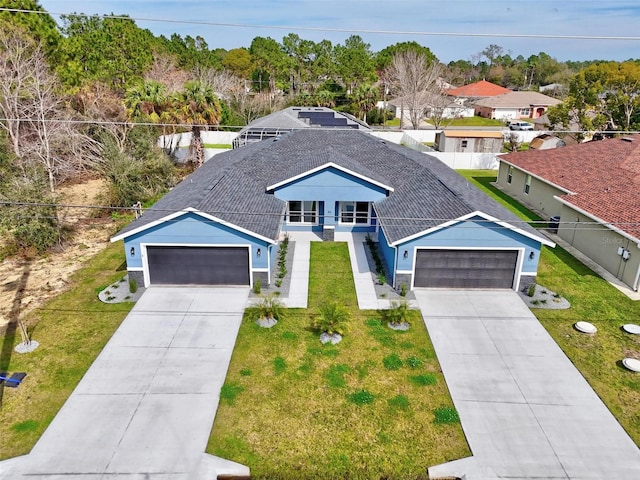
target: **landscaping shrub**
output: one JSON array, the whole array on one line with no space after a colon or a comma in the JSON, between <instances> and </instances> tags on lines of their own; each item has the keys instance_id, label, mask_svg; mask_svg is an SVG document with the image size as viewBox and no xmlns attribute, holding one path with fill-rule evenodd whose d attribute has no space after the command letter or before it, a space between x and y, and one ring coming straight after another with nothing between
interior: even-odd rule
<instances>
[{"instance_id":1,"label":"landscaping shrub","mask_svg":"<svg viewBox=\"0 0 640 480\"><path fill-rule=\"evenodd\" d=\"M535 295L536 285L537 284L533 283L527 288L527 296L532 297Z\"/></svg>"},{"instance_id":2,"label":"landscaping shrub","mask_svg":"<svg viewBox=\"0 0 640 480\"><path fill-rule=\"evenodd\" d=\"M261 282L259 278L255 280L253 286L253 290L254 294L260 294L261 292Z\"/></svg>"},{"instance_id":3,"label":"landscaping shrub","mask_svg":"<svg viewBox=\"0 0 640 480\"><path fill-rule=\"evenodd\" d=\"M130 278L129 281L129 289L130 293L136 293L138 289L137 281L133 278Z\"/></svg>"},{"instance_id":4,"label":"landscaping shrub","mask_svg":"<svg viewBox=\"0 0 640 480\"><path fill-rule=\"evenodd\" d=\"M334 302L324 303L320 306L318 315L313 318L311 327L320 332L324 332L330 335L338 334L343 336L348 330L348 323L350 319L350 313L345 307Z\"/></svg>"},{"instance_id":5,"label":"landscaping shrub","mask_svg":"<svg viewBox=\"0 0 640 480\"><path fill-rule=\"evenodd\" d=\"M257 313L258 318L267 319L272 318L278 320L283 317L284 307L282 303L279 299L272 295L268 295L263 297L255 306Z\"/></svg>"},{"instance_id":6,"label":"landscaping shrub","mask_svg":"<svg viewBox=\"0 0 640 480\"><path fill-rule=\"evenodd\" d=\"M389 309L385 310L386 319L390 324L397 325L405 323L409 323L408 319L409 313L409 305L407 301L392 301Z\"/></svg>"}]
</instances>

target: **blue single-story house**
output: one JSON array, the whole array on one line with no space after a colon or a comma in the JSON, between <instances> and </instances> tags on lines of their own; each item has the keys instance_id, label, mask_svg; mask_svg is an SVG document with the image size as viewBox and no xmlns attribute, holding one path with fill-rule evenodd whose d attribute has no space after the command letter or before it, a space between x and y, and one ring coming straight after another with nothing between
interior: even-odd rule
<instances>
[{"instance_id":1,"label":"blue single-story house","mask_svg":"<svg viewBox=\"0 0 640 480\"><path fill-rule=\"evenodd\" d=\"M336 231L368 232L377 240L394 286L449 288L500 288L517 289L534 281L542 245L555 246L544 236L488 197L436 158L379 139L361 131L308 129L295 131L220 154L194 172L137 219L113 237L112 241L124 240L128 273L142 284L252 285L258 277L264 285L272 282L279 240L285 232L314 230L330 241Z\"/></svg>"}]
</instances>

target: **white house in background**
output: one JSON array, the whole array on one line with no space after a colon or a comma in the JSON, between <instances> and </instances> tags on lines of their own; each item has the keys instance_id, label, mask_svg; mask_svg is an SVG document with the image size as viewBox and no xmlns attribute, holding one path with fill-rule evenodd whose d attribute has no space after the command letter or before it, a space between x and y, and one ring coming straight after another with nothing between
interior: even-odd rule
<instances>
[{"instance_id":1,"label":"white house in background","mask_svg":"<svg viewBox=\"0 0 640 480\"><path fill-rule=\"evenodd\" d=\"M486 98L479 100L475 103L475 111L476 115L488 118L500 120L521 119L536 119L544 115L549 107L557 105L561 103L561 101L538 92L528 91L515 91L495 96Z\"/></svg>"}]
</instances>

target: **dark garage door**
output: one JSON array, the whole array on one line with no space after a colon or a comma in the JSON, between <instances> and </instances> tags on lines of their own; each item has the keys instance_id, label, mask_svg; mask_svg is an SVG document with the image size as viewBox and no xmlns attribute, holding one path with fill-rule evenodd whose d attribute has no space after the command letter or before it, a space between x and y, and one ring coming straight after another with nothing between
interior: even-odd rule
<instances>
[{"instance_id":1,"label":"dark garage door","mask_svg":"<svg viewBox=\"0 0 640 480\"><path fill-rule=\"evenodd\" d=\"M147 246L147 253L150 284L166 284L177 285L184 284L207 285L249 285L249 252L247 247L187 247L165 246Z\"/></svg>"},{"instance_id":2,"label":"dark garage door","mask_svg":"<svg viewBox=\"0 0 640 480\"><path fill-rule=\"evenodd\" d=\"M414 287L444 288L501 288L512 289L518 256L518 251L470 250L418 250L416 261Z\"/></svg>"}]
</instances>

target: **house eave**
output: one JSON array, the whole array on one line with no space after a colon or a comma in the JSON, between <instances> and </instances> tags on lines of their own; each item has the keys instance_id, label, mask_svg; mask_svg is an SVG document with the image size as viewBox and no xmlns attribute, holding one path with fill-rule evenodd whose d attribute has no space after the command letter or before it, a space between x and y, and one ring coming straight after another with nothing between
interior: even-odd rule
<instances>
[{"instance_id":1,"label":"house eave","mask_svg":"<svg viewBox=\"0 0 640 480\"><path fill-rule=\"evenodd\" d=\"M329 162L309 170L266 187L267 192L271 191L288 184L300 179L329 168L334 168L354 177L358 178L378 187L385 189L389 192L394 192L393 188L389 186L365 176L336 164L332 162Z\"/></svg>"},{"instance_id":2,"label":"house eave","mask_svg":"<svg viewBox=\"0 0 640 480\"><path fill-rule=\"evenodd\" d=\"M111 237L110 242L113 243L144 231L189 213L193 213L206 219L225 226L242 233L263 241L270 244L277 244L277 241L268 238L229 222L214 216L198 210L192 207L188 207L188 208L180 210L154 221L127 232Z\"/></svg>"},{"instance_id":3,"label":"house eave","mask_svg":"<svg viewBox=\"0 0 640 480\"><path fill-rule=\"evenodd\" d=\"M488 221L515 232L521 235L539 242L551 248L556 247L555 243L541 236L532 235L532 234L515 226L508 222L502 221L480 211L476 211L446 222L436 226L406 237L391 243L392 246L397 246L423 236L448 227L468 220L474 217L481 217Z\"/></svg>"},{"instance_id":4,"label":"house eave","mask_svg":"<svg viewBox=\"0 0 640 480\"><path fill-rule=\"evenodd\" d=\"M604 220L589 212L577 206L563 198L558 196L552 197L562 204L591 219L605 227L610 229L616 233L638 244L640 249L640 238L634 236L617 227L613 224Z\"/></svg>"},{"instance_id":5,"label":"house eave","mask_svg":"<svg viewBox=\"0 0 640 480\"><path fill-rule=\"evenodd\" d=\"M560 190L568 194L574 194L576 193L560 185L550 181L520 166L502 158L498 156L498 161L504 163L530 175L540 181L544 183Z\"/></svg>"}]
</instances>

